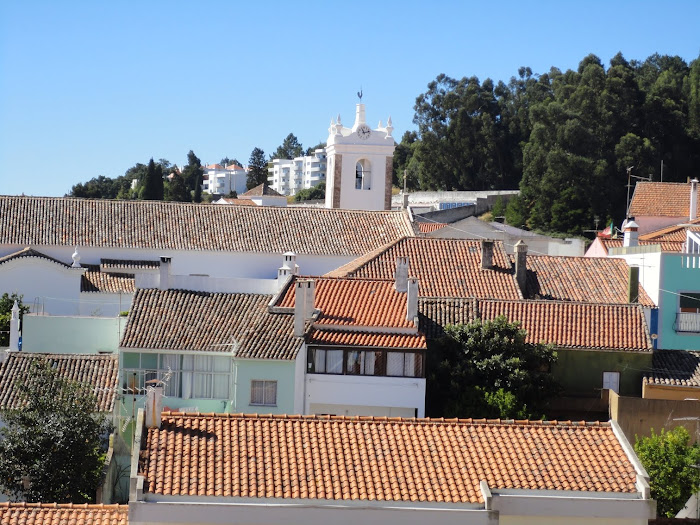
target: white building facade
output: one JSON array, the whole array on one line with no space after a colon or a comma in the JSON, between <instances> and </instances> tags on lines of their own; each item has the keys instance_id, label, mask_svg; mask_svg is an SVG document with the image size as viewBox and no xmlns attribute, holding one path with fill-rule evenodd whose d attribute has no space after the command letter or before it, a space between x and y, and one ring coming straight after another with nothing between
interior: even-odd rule
<instances>
[{"instance_id":1,"label":"white building facade","mask_svg":"<svg viewBox=\"0 0 700 525\"><path fill-rule=\"evenodd\" d=\"M273 159L269 171L268 181L271 188L283 195L294 195L303 189L308 189L313 187L326 180L326 150L322 148L314 150L313 155L297 157L293 159Z\"/></svg>"},{"instance_id":2,"label":"white building facade","mask_svg":"<svg viewBox=\"0 0 700 525\"><path fill-rule=\"evenodd\" d=\"M244 193L246 189L247 173L245 168L235 165L229 165L225 167L218 164L212 164L204 168L203 185L203 192L216 195L227 195L233 192L240 194Z\"/></svg>"}]
</instances>

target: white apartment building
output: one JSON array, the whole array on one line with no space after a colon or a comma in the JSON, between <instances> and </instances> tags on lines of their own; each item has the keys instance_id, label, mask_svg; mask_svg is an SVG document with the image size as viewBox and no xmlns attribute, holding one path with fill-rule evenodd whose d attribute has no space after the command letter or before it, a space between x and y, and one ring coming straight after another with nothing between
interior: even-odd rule
<instances>
[{"instance_id":1,"label":"white apartment building","mask_svg":"<svg viewBox=\"0 0 700 525\"><path fill-rule=\"evenodd\" d=\"M326 180L326 152L324 148L320 148L315 150L311 156L303 156L292 159L273 159L271 163L272 167L268 168L269 173L268 180L270 187L282 195L295 195L299 190L311 188Z\"/></svg>"},{"instance_id":2,"label":"white apartment building","mask_svg":"<svg viewBox=\"0 0 700 525\"><path fill-rule=\"evenodd\" d=\"M218 164L212 164L204 167L203 182L203 193L219 195L227 195L234 190L238 195L247 191L246 187L247 173L245 168L233 164L225 167Z\"/></svg>"}]
</instances>

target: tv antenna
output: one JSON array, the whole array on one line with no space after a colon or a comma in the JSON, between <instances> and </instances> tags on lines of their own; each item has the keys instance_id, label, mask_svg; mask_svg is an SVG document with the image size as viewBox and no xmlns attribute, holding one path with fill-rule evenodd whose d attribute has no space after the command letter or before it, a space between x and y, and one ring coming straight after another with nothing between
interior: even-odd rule
<instances>
[{"instance_id":1,"label":"tv antenna","mask_svg":"<svg viewBox=\"0 0 700 525\"><path fill-rule=\"evenodd\" d=\"M631 174L635 166L630 166L626 168L628 179L626 187L627 187L627 199L626 218L629 219L630 215L629 211L630 207L630 190L632 186L631 181L632 183L632 178L645 181L651 181L653 176L644 177Z\"/></svg>"}]
</instances>

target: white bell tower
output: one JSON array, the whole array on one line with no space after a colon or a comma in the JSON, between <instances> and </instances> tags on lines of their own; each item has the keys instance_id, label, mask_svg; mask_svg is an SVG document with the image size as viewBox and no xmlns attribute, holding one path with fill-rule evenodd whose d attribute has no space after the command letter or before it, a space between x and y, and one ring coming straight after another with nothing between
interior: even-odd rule
<instances>
[{"instance_id":1,"label":"white bell tower","mask_svg":"<svg viewBox=\"0 0 700 525\"><path fill-rule=\"evenodd\" d=\"M335 121L331 120L326 148L327 160L326 190L325 207L332 208L371 210L389 210L391 206L391 196L394 144L392 120L390 116L385 127L380 120L377 127L373 129L368 126L365 119L365 104L357 103L355 121L352 128L342 126L340 114Z\"/></svg>"}]
</instances>

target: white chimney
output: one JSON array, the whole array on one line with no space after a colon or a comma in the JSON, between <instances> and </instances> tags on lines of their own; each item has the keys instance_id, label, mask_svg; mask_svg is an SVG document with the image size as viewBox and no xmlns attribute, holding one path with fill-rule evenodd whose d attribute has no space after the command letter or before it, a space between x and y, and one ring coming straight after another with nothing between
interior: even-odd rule
<instances>
[{"instance_id":1,"label":"white chimney","mask_svg":"<svg viewBox=\"0 0 700 525\"><path fill-rule=\"evenodd\" d=\"M295 296L294 319L294 336L299 337L304 336L305 321L311 318L314 310L315 290L315 284L313 280L309 279L302 279L295 282Z\"/></svg>"},{"instance_id":2,"label":"white chimney","mask_svg":"<svg viewBox=\"0 0 700 525\"><path fill-rule=\"evenodd\" d=\"M691 184L690 200L689 219L690 221L695 220L697 217L698 193L698 178L690 180Z\"/></svg>"},{"instance_id":3,"label":"white chimney","mask_svg":"<svg viewBox=\"0 0 700 525\"><path fill-rule=\"evenodd\" d=\"M638 246L638 226L632 217L626 222L624 227L623 238L623 247L629 247Z\"/></svg>"},{"instance_id":4,"label":"white chimney","mask_svg":"<svg viewBox=\"0 0 700 525\"><path fill-rule=\"evenodd\" d=\"M171 258L162 256L160 258L160 264L159 271L160 269L159 290L168 290L171 271Z\"/></svg>"},{"instance_id":5,"label":"white chimney","mask_svg":"<svg viewBox=\"0 0 700 525\"><path fill-rule=\"evenodd\" d=\"M15 299L11 312L10 326L9 351L19 351L19 309L17 301Z\"/></svg>"},{"instance_id":6,"label":"white chimney","mask_svg":"<svg viewBox=\"0 0 700 525\"><path fill-rule=\"evenodd\" d=\"M146 406L146 424L147 428L161 428L161 416L163 400L163 386L147 387Z\"/></svg>"},{"instance_id":7,"label":"white chimney","mask_svg":"<svg viewBox=\"0 0 700 525\"><path fill-rule=\"evenodd\" d=\"M281 289L287 281L288 278L293 275L298 275L299 267L296 263L296 254L292 252L287 252L283 254L283 262L282 266L278 270L277 278L278 284L278 289Z\"/></svg>"},{"instance_id":8,"label":"white chimney","mask_svg":"<svg viewBox=\"0 0 700 525\"><path fill-rule=\"evenodd\" d=\"M493 266L493 257L494 241L485 239L481 241L481 269L491 269Z\"/></svg>"},{"instance_id":9,"label":"white chimney","mask_svg":"<svg viewBox=\"0 0 700 525\"><path fill-rule=\"evenodd\" d=\"M418 278L412 277L407 280L407 313L406 320L416 322L418 314L418 295L419 289Z\"/></svg>"},{"instance_id":10,"label":"white chimney","mask_svg":"<svg viewBox=\"0 0 700 525\"><path fill-rule=\"evenodd\" d=\"M528 247L521 238L515 245L515 254L516 252L515 265L516 280L524 297L526 296L527 266L527 255Z\"/></svg>"},{"instance_id":11,"label":"white chimney","mask_svg":"<svg viewBox=\"0 0 700 525\"><path fill-rule=\"evenodd\" d=\"M407 291L408 280L409 262L409 258L406 256L400 256L396 259L395 282L395 289L397 292L404 293Z\"/></svg>"}]
</instances>

